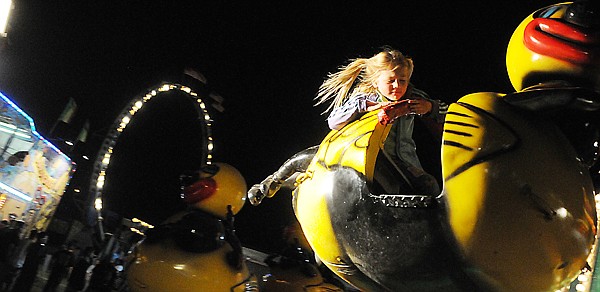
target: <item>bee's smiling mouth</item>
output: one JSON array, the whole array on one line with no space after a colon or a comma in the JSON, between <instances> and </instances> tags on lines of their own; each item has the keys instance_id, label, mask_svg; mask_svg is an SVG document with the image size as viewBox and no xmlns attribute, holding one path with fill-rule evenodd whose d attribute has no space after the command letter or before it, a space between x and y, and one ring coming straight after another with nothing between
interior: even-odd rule
<instances>
[{"instance_id":1,"label":"bee's smiling mouth","mask_svg":"<svg viewBox=\"0 0 600 292\"><path fill-rule=\"evenodd\" d=\"M527 25L524 34L524 42L526 47L533 52L569 62L580 64L591 64L598 56L600 39L600 35L597 30L589 31L581 27L564 22L559 19L549 18L536 18Z\"/></svg>"}]
</instances>

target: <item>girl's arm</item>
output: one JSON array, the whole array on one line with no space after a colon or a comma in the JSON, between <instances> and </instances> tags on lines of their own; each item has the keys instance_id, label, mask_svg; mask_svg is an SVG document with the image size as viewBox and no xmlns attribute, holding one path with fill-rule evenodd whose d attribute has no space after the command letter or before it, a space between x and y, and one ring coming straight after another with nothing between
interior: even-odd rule
<instances>
[{"instance_id":1,"label":"girl's arm","mask_svg":"<svg viewBox=\"0 0 600 292\"><path fill-rule=\"evenodd\" d=\"M416 88L412 88L411 93L410 99L424 100L430 103L431 107L429 111L425 113L423 113L423 117L426 117L434 120L439 123L443 123L444 122L448 107L448 105L443 102L439 100L435 100L430 98L428 94L423 91Z\"/></svg>"},{"instance_id":2,"label":"girl's arm","mask_svg":"<svg viewBox=\"0 0 600 292\"><path fill-rule=\"evenodd\" d=\"M349 123L357 119L365 113L374 110L381 108L382 104L376 101L377 95L368 95L360 94L352 97L342 105L338 107L335 107L329 115L327 119L330 129L335 130L339 130Z\"/></svg>"}]
</instances>

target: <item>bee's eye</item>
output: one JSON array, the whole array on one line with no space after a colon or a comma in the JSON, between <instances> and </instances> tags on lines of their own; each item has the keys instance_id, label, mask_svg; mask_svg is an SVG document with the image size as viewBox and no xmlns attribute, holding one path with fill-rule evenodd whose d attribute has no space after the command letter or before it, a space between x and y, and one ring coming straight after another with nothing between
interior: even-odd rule
<instances>
[{"instance_id":1,"label":"bee's eye","mask_svg":"<svg viewBox=\"0 0 600 292\"><path fill-rule=\"evenodd\" d=\"M558 11L562 8L562 5L553 5L546 8L538 10L533 15L534 18L549 18L551 17Z\"/></svg>"}]
</instances>

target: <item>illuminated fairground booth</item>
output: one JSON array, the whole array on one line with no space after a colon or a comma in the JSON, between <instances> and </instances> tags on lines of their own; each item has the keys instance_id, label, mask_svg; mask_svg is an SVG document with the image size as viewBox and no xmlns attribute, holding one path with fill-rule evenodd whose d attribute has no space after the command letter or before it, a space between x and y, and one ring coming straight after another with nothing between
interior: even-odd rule
<instances>
[{"instance_id":1,"label":"illuminated fairground booth","mask_svg":"<svg viewBox=\"0 0 600 292\"><path fill-rule=\"evenodd\" d=\"M0 215L3 220L17 219L22 220L26 229L32 229L45 230L66 188L75 165L64 153L37 132L32 119L7 97L0 92Z\"/></svg>"}]
</instances>

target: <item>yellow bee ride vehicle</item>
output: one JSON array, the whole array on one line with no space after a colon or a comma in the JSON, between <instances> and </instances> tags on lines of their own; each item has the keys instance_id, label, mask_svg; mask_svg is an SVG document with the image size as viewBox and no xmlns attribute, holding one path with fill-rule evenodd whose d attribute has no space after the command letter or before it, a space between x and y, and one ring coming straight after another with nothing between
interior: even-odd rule
<instances>
[{"instance_id":1,"label":"yellow bee ride vehicle","mask_svg":"<svg viewBox=\"0 0 600 292\"><path fill-rule=\"evenodd\" d=\"M515 31L507 50L508 73L516 92L508 94L496 93L476 93L465 96L450 106L445 122L441 153L443 189L438 197L407 192L385 193L382 186L397 184L400 188L407 183L382 153L382 146L390 126L379 124L376 113L369 113L338 131L332 131L318 147L312 147L293 156L274 173L248 191L250 203L259 204L264 197L271 197L283 186L293 185L293 204L296 216L311 247L320 261L337 275L360 290L373 291L558 291L576 281L589 291L591 283L578 276L593 269L597 219L594 185L591 172L596 164L600 146L600 27L598 1L579 1L548 6L532 13Z\"/></svg>"}]
</instances>

